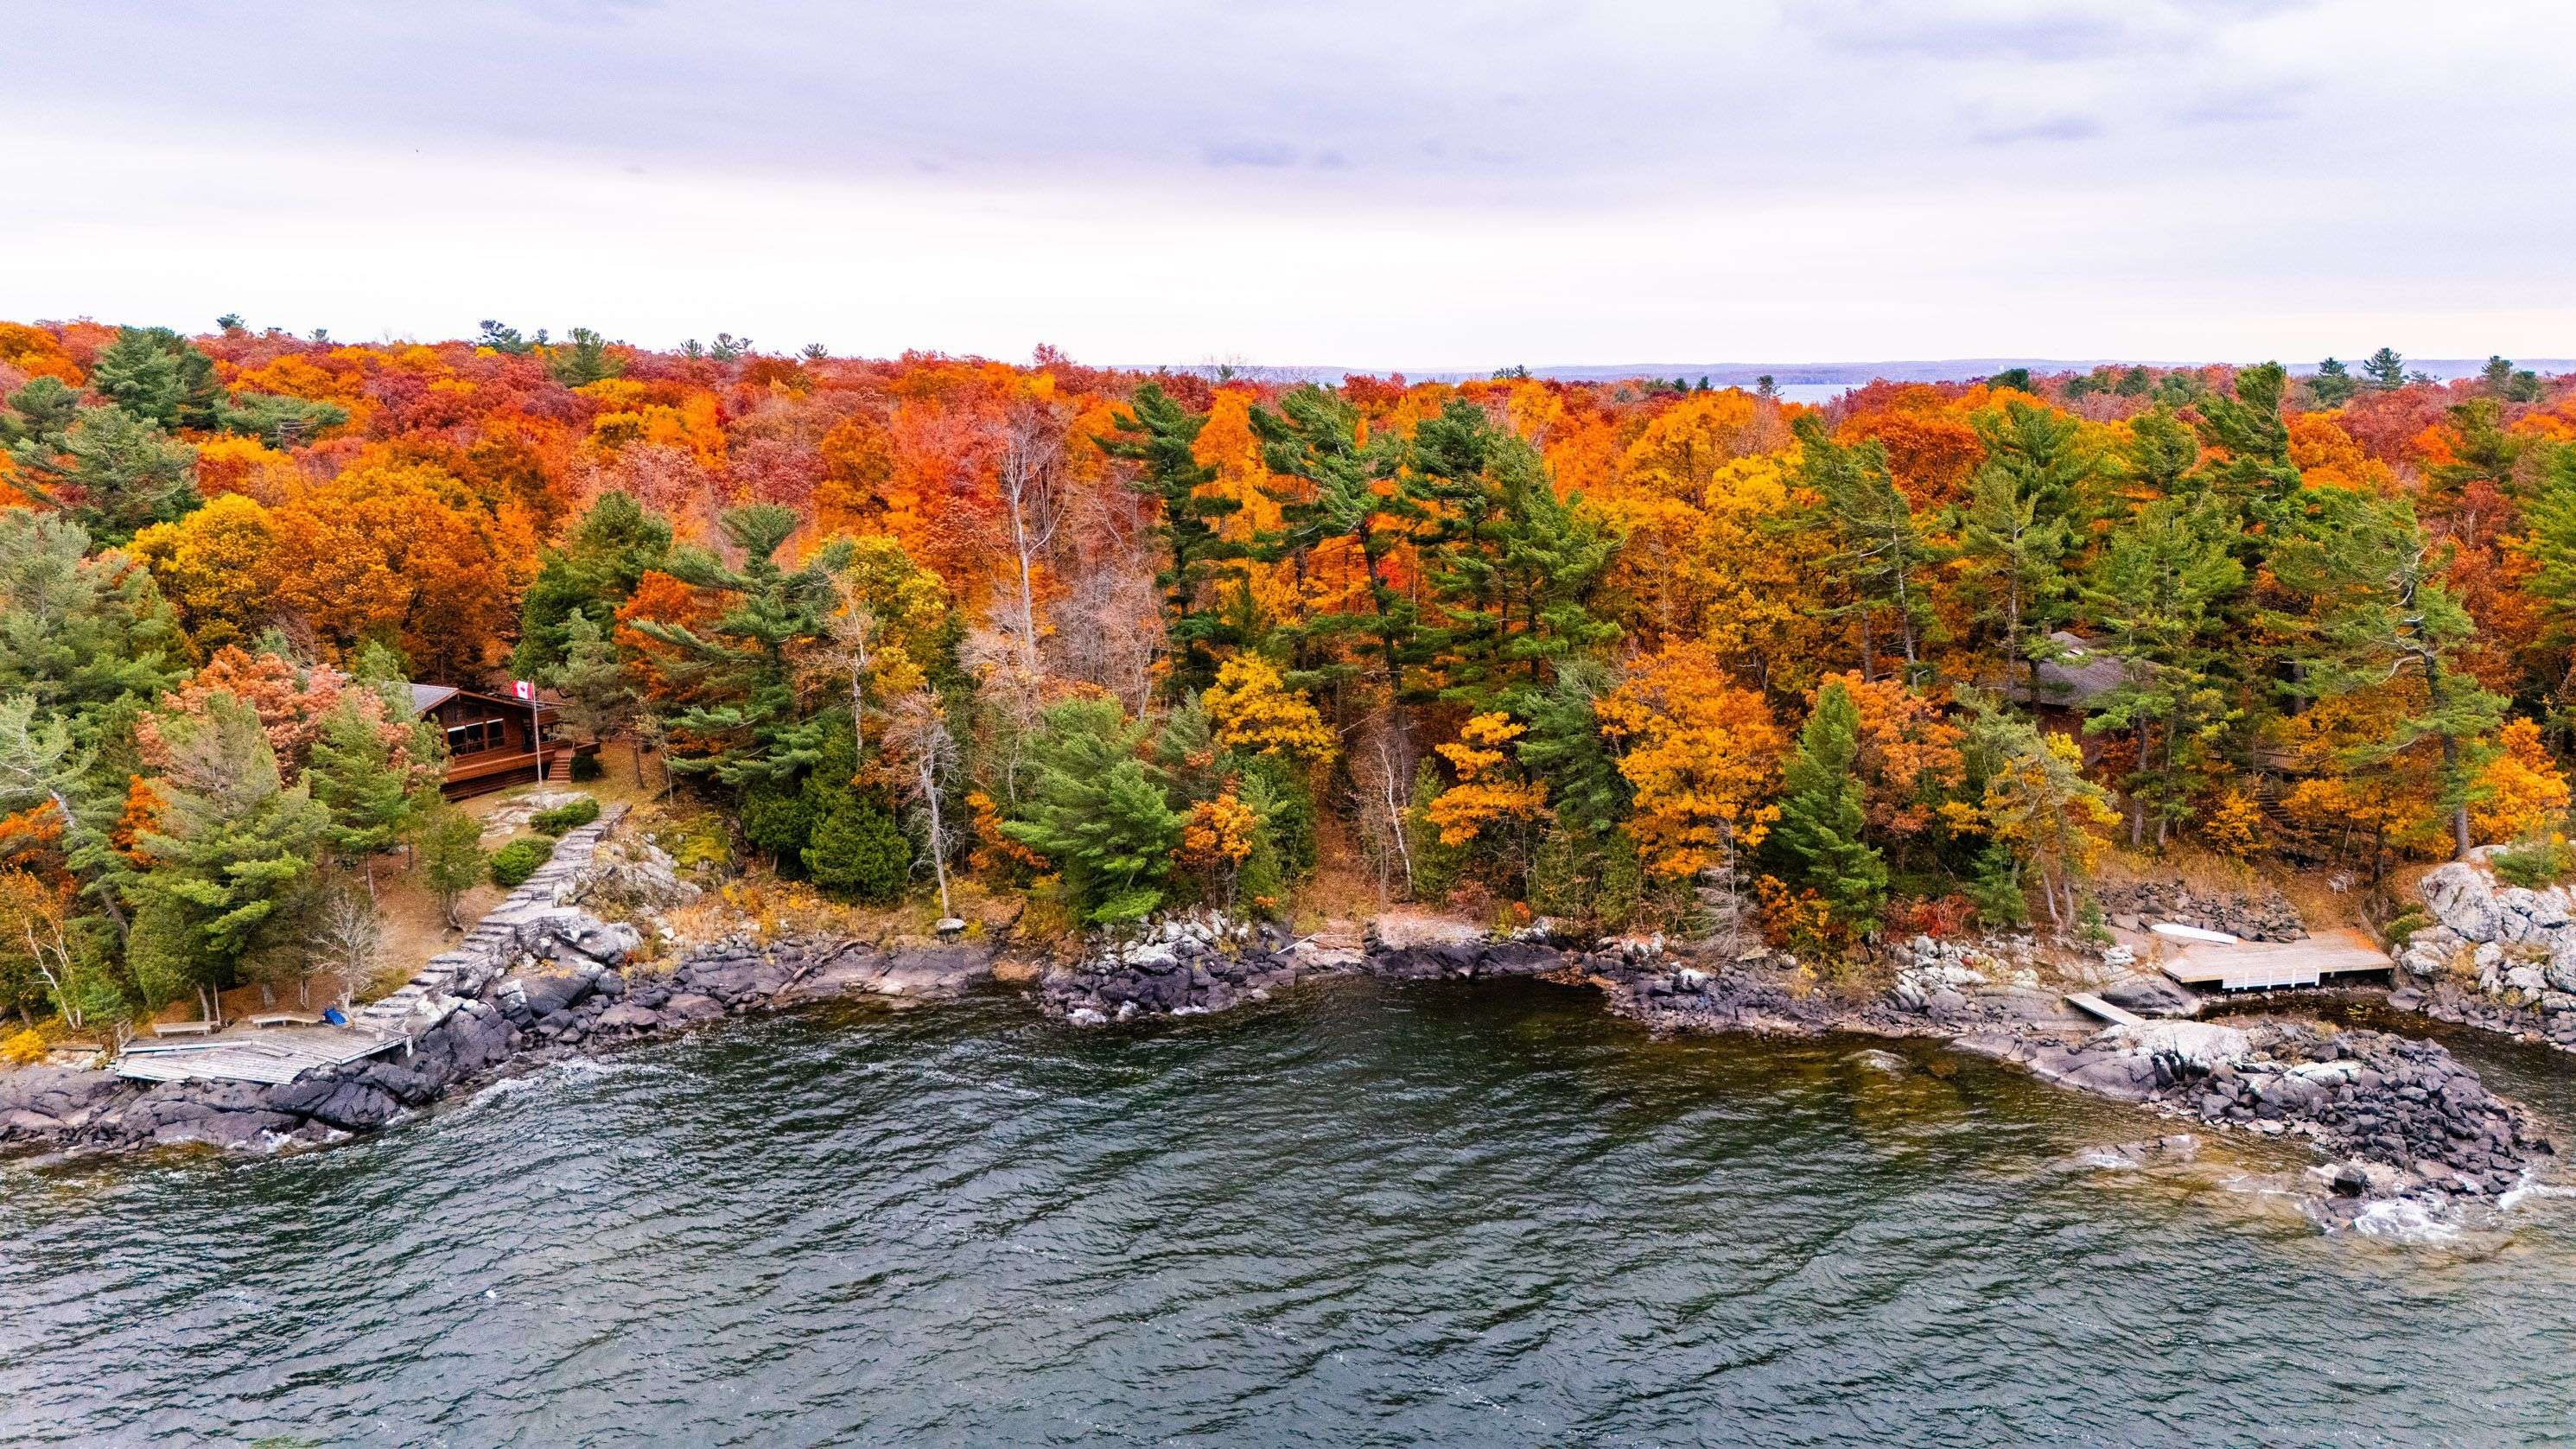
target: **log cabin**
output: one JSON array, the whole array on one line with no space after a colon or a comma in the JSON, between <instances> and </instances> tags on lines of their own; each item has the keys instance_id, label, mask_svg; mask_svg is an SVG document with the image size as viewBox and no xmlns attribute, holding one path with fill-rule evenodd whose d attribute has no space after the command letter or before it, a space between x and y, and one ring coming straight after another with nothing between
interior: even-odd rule
<instances>
[{"instance_id":1,"label":"log cabin","mask_svg":"<svg viewBox=\"0 0 2576 1449\"><path fill-rule=\"evenodd\" d=\"M543 736L543 779L569 782L575 747L553 736L557 710L549 703L469 690L454 686L413 682L409 685L413 714L433 721L443 732L449 757L441 794L453 800L539 779L540 758L534 743Z\"/></svg>"}]
</instances>

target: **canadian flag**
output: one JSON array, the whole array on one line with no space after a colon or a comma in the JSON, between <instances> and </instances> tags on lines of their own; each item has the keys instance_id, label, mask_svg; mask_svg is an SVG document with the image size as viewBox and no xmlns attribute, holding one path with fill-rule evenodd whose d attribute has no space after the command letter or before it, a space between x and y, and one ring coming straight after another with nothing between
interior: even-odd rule
<instances>
[{"instance_id":1,"label":"canadian flag","mask_svg":"<svg viewBox=\"0 0 2576 1449\"><path fill-rule=\"evenodd\" d=\"M525 680L513 680L510 687L512 696L519 699L533 701L536 696L536 687L533 681Z\"/></svg>"}]
</instances>

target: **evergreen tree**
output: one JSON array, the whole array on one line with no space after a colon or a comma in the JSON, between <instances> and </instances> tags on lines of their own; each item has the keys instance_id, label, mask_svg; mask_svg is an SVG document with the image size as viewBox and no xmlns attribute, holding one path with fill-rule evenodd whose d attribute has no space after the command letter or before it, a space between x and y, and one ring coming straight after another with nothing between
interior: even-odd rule
<instances>
[{"instance_id":1,"label":"evergreen tree","mask_svg":"<svg viewBox=\"0 0 2576 1449\"><path fill-rule=\"evenodd\" d=\"M147 525L178 520L201 503L193 478L196 449L168 437L158 423L114 406L84 409L55 448L39 437L13 444L8 453L17 470L11 486L45 504L58 507L100 544L122 544Z\"/></svg>"},{"instance_id":2,"label":"evergreen tree","mask_svg":"<svg viewBox=\"0 0 2576 1449\"><path fill-rule=\"evenodd\" d=\"M1863 790L1854 770L1859 750L1859 715L1856 703L1840 681L1826 682L1783 770L1780 818L1770 832L1766 847L1783 863L1795 882L1816 890L1843 924L1864 935L1876 930L1889 885L1889 871L1879 851L1864 839L1866 816Z\"/></svg>"},{"instance_id":3,"label":"evergreen tree","mask_svg":"<svg viewBox=\"0 0 2576 1449\"><path fill-rule=\"evenodd\" d=\"M296 916L315 877L316 861L330 827L329 813L302 786L283 786L276 759L255 712L227 694L210 695L203 716L170 716L163 726L172 761L157 787L163 805L137 843L150 865L127 886L139 920L153 922L154 942L183 980L205 992L225 989L255 970L264 985L295 973Z\"/></svg>"},{"instance_id":4,"label":"evergreen tree","mask_svg":"<svg viewBox=\"0 0 2576 1449\"><path fill-rule=\"evenodd\" d=\"M735 788L792 781L819 758L818 725L797 707L796 658L828 637L828 617L838 602L832 578L849 561L848 540L828 542L797 569L784 568L776 556L801 523L795 511L779 505L753 504L729 509L718 524L743 559L739 566L728 565L710 550L692 547L675 552L667 570L681 581L724 597L725 607L703 634L684 625L638 620L636 629L680 652L672 672L705 701L674 714L669 725L701 742L702 753L668 761L679 772L707 774Z\"/></svg>"},{"instance_id":5,"label":"evergreen tree","mask_svg":"<svg viewBox=\"0 0 2576 1449\"><path fill-rule=\"evenodd\" d=\"M1380 681L1391 704L1417 702L1411 674L1423 657L1417 598L1399 586L1388 565L1426 513L1400 468L1401 440L1382 434L1363 444L1358 411L1348 398L1308 384L1283 395L1277 411L1255 409L1249 417L1270 471L1297 480L1301 486L1279 493L1282 527L1262 545L1264 557L1289 560L1303 581L1317 547L1335 538L1351 543L1365 577L1368 611L1328 610L1313 613L1290 634L1307 662L1329 677L1341 671L1323 658L1324 649L1344 635L1363 634L1373 642Z\"/></svg>"},{"instance_id":6,"label":"evergreen tree","mask_svg":"<svg viewBox=\"0 0 2576 1449\"><path fill-rule=\"evenodd\" d=\"M625 361L608 350L610 345L603 335L590 328L575 326L568 334L566 344L550 350L547 360L548 369L560 384L568 388L577 388L622 375L625 370Z\"/></svg>"},{"instance_id":7,"label":"evergreen tree","mask_svg":"<svg viewBox=\"0 0 2576 1449\"><path fill-rule=\"evenodd\" d=\"M2473 845L2468 813L2492 733L2503 717L2505 702L2459 666L2459 655L2475 633L2475 624L2442 581L2448 554L2425 536L2408 502L2319 489L2304 527L2282 538L2272 555L2273 572L2285 587L2305 597L2310 612L2280 625L2300 632L2301 692L2323 698L2383 688L2410 673L2422 684L2422 697L2384 739L2366 742L2348 756L2354 770L2387 764L2428 746L2437 751L2436 802L2450 818L2455 847L2463 856Z\"/></svg>"},{"instance_id":8,"label":"evergreen tree","mask_svg":"<svg viewBox=\"0 0 2576 1449\"><path fill-rule=\"evenodd\" d=\"M2445 410L2453 437L2449 460L2433 466L2429 471L2434 484L2445 494L2455 498L2481 483L2508 497L2515 489L2517 469L2526 447L2525 438L2507 431L2503 423L2502 404L2494 398L2476 398Z\"/></svg>"},{"instance_id":9,"label":"evergreen tree","mask_svg":"<svg viewBox=\"0 0 2576 1449\"><path fill-rule=\"evenodd\" d=\"M2115 468L2123 484L2150 497L2177 497L2193 490L2191 481L2200 461L2200 445L2194 431L2177 417L2169 406L2161 404L2131 419L2129 437L2119 454Z\"/></svg>"},{"instance_id":10,"label":"evergreen tree","mask_svg":"<svg viewBox=\"0 0 2576 1449\"><path fill-rule=\"evenodd\" d=\"M557 692L564 724L600 742L629 724L639 699L611 640L586 614L576 611L567 617L560 662L538 677Z\"/></svg>"},{"instance_id":11,"label":"evergreen tree","mask_svg":"<svg viewBox=\"0 0 2576 1449\"><path fill-rule=\"evenodd\" d=\"M1161 903L1172 857L1179 844L1184 816L1173 808L1163 776L1137 755L1149 731L1145 725L1129 723L1113 701L1075 700L1049 708L1034 746L1034 776L1015 814L1000 827L1007 837L1049 858L1060 872L1067 904L1084 919L1098 924L1142 919Z\"/></svg>"},{"instance_id":12,"label":"evergreen tree","mask_svg":"<svg viewBox=\"0 0 2576 1449\"><path fill-rule=\"evenodd\" d=\"M2169 826L2187 816L2194 785L2207 765L2220 735L2236 717L2218 672L2224 666L2224 608L2245 585L2246 572L2231 550L2232 519L2221 505L2166 498L2151 504L2111 533L2084 589L2087 610L2101 630L2103 648L2125 666L2122 680L2095 703L2086 730L2130 735L2135 759L2125 787L2130 800L2130 844L2140 844L2151 816L2160 846Z\"/></svg>"},{"instance_id":13,"label":"evergreen tree","mask_svg":"<svg viewBox=\"0 0 2576 1449\"><path fill-rule=\"evenodd\" d=\"M2280 409L2288 376L2277 362L2242 369L2235 377L2235 396L2211 395L2198 403L2205 440L2225 454L2208 472L2215 489L2246 507L2253 522L2271 522L2277 515L2281 501L2300 490L2300 473L2290 457L2288 429ZM2245 546L2249 552L2259 544L2249 533Z\"/></svg>"},{"instance_id":14,"label":"evergreen tree","mask_svg":"<svg viewBox=\"0 0 2576 1449\"><path fill-rule=\"evenodd\" d=\"M1873 671L1871 628L1877 614L1893 614L1906 678L1911 683L1922 670L1920 642L1935 616L1923 576L1938 556L1889 471L1885 448L1876 438L1849 447L1836 441L1818 415L1806 414L1792 424L1801 447L1800 479L1822 498L1826 514L1842 545L1833 562L1848 572L1862 622L1864 674Z\"/></svg>"},{"instance_id":15,"label":"evergreen tree","mask_svg":"<svg viewBox=\"0 0 2576 1449\"><path fill-rule=\"evenodd\" d=\"M146 571L113 554L88 557L89 536L74 522L21 509L0 511L0 694L25 695L44 716L65 722L76 749L113 754L136 715L188 674L179 657L184 647L174 617Z\"/></svg>"},{"instance_id":16,"label":"evergreen tree","mask_svg":"<svg viewBox=\"0 0 2576 1449\"><path fill-rule=\"evenodd\" d=\"M17 455L22 448L30 456L49 458L65 451L69 434L82 413L78 392L55 377L38 376L8 395L5 412L0 412L0 448Z\"/></svg>"},{"instance_id":17,"label":"evergreen tree","mask_svg":"<svg viewBox=\"0 0 2576 1449\"><path fill-rule=\"evenodd\" d=\"M1425 630L1420 643L1448 678L1440 697L1483 709L1514 707L1542 687L1557 662L1616 639L1617 625L1595 617L1588 606L1622 540L1572 499L1558 497L1537 450L1468 401L1458 400L1419 426L1410 442L1411 491L1432 505L1430 526L1416 539L1440 614L1439 626Z\"/></svg>"},{"instance_id":18,"label":"evergreen tree","mask_svg":"<svg viewBox=\"0 0 2576 1449\"><path fill-rule=\"evenodd\" d=\"M1586 657L1566 661L1549 687L1526 701L1527 733L1515 743L1517 761L1530 778L1544 782L1556 824L1577 836L1595 841L1607 836L1628 814L1629 789L1616 760L1603 741L1595 703L1615 685L1610 668L1597 659Z\"/></svg>"},{"instance_id":19,"label":"evergreen tree","mask_svg":"<svg viewBox=\"0 0 2576 1449\"><path fill-rule=\"evenodd\" d=\"M242 392L219 408L217 421L225 431L255 437L274 447L283 448L348 420L348 410L335 403L257 392Z\"/></svg>"},{"instance_id":20,"label":"evergreen tree","mask_svg":"<svg viewBox=\"0 0 2576 1449\"><path fill-rule=\"evenodd\" d=\"M2036 698L2039 662L2053 653L2046 635L2065 615L2060 605L2068 586L2066 564L2079 543L2103 469L2102 460L2081 442L2081 426L2075 419L2045 408L2013 401L2000 419L1980 418L1977 429L1989 456L1976 474L1957 531L1971 608L2001 646L2004 670L2026 665L2030 690Z\"/></svg>"},{"instance_id":21,"label":"evergreen tree","mask_svg":"<svg viewBox=\"0 0 2576 1449\"><path fill-rule=\"evenodd\" d=\"M225 395L212 360L170 328L126 328L95 358L90 377L91 390L123 411L168 430L215 428Z\"/></svg>"},{"instance_id":22,"label":"evergreen tree","mask_svg":"<svg viewBox=\"0 0 2576 1449\"><path fill-rule=\"evenodd\" d=\"M646 572L664 567L669 560L673 535L669 524L621 491L601 494L558 547L543 551L537 575L522 598L521 639L512 667L524 677L542 677L547 669L562 663L567 642L567 623L575 613L584 616L604 635Z\"/></svg>"},{"instance_id":23,"label":"evergreen tree","mask_svg":"<svg viewBox=\"0 0 2576 1449\"><path fill-rule=\"evenodd\" d=\"M2359 391L2359 382L2352 377L2346 364L2335 358L2327 357L2310 380L2311 394L2319 406L2328 409L2340 408Z\"/></svg>"},{"instance_id":24,"label":"evergreen tree","mask_svg":"<svg viewBox=\"0 0 2576 1449\"><path fill-rule=\"evenodd\" d=\"M373 856L396 845L424 804L395 755L380 725L359 710L352 698L344 697L324 720L303 779L307 787L329 815L324 838L341 859L363 861L369 897L374 897Z\"/></svg>"},{"instance_id":25,"label":"evergreen tree","mask_svg":"<svg viewBox=\"0 0 2576 1449\"><path fill-rule=\"evenodd\" d=\"M1141 385L1130 398L1128 410L1111 419L1121 433L1098 441L1104 453L1140 464L1134 487L1160 505L1155 531L1166 558L1155 579L1164 596L1164 625L1173 663L1162 687L1174 699L1198 692L1214 681L1219 649L1243 642L1214 595L1230 564L1248 555L1246 546L1223 537L1221 522L1239 511L1239 500L1201 492L1218 477L1216 468L1199 463L1193 450L1207 418L1189 412L1154 382Z\"/></svg>"},{"instance_id":26,"label":"evergreen tree","mask_svg":"<svg viewBox=\"0 0 2576 1449\"><path fill-rule=\"evenodd\" d=\"M874 799L843 787L823 814L813 822L801 856L811 880L831 895L880 905L897 899L908 881L913 847L891 814Z\"/></svg>"},{"instance_id":27,"label":"evergreen tree","mask_svg":"<svg viewBox=\"0 0 2576 1449\"><path fill-rule=\"evenodd\" d=\"M2408 379L2402 356L2390 348L2382 346L2363 362L2362 369L2374 388L2383 391L2393 391L2403 386Z\"/></svg>"}]
</instances>

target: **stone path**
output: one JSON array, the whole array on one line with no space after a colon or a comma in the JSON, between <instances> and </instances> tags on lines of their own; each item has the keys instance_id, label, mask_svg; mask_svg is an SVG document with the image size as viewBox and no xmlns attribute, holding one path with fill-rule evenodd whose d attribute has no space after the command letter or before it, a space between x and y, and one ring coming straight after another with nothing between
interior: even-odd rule
<instances>
[{"instance_id":1,"label":"stone path","mask_svg":"<svg viewBox=\"0 0 2576 1449\"><path fill-rule=\"evenodd\" d=\"M437 1001L459 975L492 967L517 939L519 926L538 915L564 904L564 895L576 875L590 863L600 844L622 819L626 805L610 805L598 820L563 834L548 861L475 924L457 947L433 957L403 986L356 1011L354 1025L387 1036L405 1036L415 1026L414 1014Z\"/></svg>"}]
</instances>

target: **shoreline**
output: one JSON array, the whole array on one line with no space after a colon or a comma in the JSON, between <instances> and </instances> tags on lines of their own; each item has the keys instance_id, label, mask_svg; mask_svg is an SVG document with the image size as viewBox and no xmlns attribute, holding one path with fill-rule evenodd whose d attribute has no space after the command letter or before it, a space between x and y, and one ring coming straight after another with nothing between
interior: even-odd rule
<instances>
[{"instance_id":1,"label":"shoreline","mask_svg":"<svg viewBox=\"0 0 2576 1449\"><path fill-rule=\"evenodd\" d=\"M649 844L591 854L616 819L599 821L575 861L514 893L407 987L406 1017L375 1009L375 1019L415 1024L398 1052L317 1070L276 1086L238 1081L136 1082L97 1068L31 1067L0 1076L0 1157L80 1157L167 1148L263 1153L327 1145L396 1125L461 1090L727 1018L846 998L949 999L986 982L1019 985L1039 1014L1077 1030L1220 1013L1314 980L1359 974L1392 981L1534 979L1598 991L1604 1009L1653 1033L1923 1038L2024 1071L2053 1085L2142 1106L2202 1127L2305 1140L2322 1155L2310 1214L2326 1227L2347 1225L2371 1204L2409 1198L2438 1214L2466 1201L2499 1201L2543 1173L2557 1153L2526 1108L2492 1093L2439 1042L2268 1011L2207 1021L2169 1013L2188 1004L2150 979L2102 989L2151 1019L2107 1027L2075 1012L2030 969L2027 941L2002 953L1918 938L1891 988L1865 997L1801 984L1757 951L1722 962L1651 938L1572 947L1529 933L1501 940L1435 917L1400 912L1373 920L1357 948L1292 938L1278 928L1189 913L1081 960L1011 958L1008 928L985 940L939 944L733 937L686 948L666 971L634 960L644 933L581 909L595 895L667 906L677 886ZM2446 1020L2444 993L2400 988L2391 1007Z\"/></svg>"},{"instance_id":2,"label":"shoreline","mask_svg":"<svg viewBox=\"0 0 2576 1449\"><path fill-rule=\"evenodd\" d=\"M2216 1023L2173 1019L2098 1031L2030 1010L2045 992L1958 982L1918 1010L1894 993L1858 1000L1821 991L1800 995L1761 974L1648 951L1570 951L1529 941L1447 942L1342 950L1257 946L1214 970L1190 952L1150 953L1103 973L1096 962L1042 964L1021 992L1044 1015L1078 1029L1098 1029L1078 1014L1101 985L1128 981L1129 999L1181 996L1181 1005L1132 1010L1125 1020L1183 1019L1269 999L1288 987L1346 975L1397 981L1532 979L1601 992L1605 1009L1653 1033L1931 1039L2067 1089L2142 1106L2199 1127L2305 1139L2323 1155L2309 1209L2323 1227L2347 1226L2373 1204L2408 1198L2439 1214L2471 1201L2499 1202L2548 1167L2556 1152L2522 1107L2490 1093L2438 1043L2360 1028L2336 1029L2269 1012ZM450 1097L564 1061L680 1034L715 1021L849 999L951 1000L973 987L1005 982L1005 942L885 948L858 941L733 940L693 949L665 974L596 963L553 972L495 969L404 1054L321 1070L279 1087L237 1083L134 1083L94 1069L34 1068L0 1079L0 1153L75 1159L164 1148L263 1153L323 1146L399 1125ZM1215 1009L1186 1000L1190 991L1234 995Z\"/></svg>"}]
</instances>

